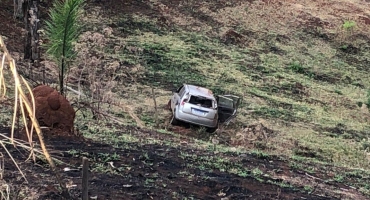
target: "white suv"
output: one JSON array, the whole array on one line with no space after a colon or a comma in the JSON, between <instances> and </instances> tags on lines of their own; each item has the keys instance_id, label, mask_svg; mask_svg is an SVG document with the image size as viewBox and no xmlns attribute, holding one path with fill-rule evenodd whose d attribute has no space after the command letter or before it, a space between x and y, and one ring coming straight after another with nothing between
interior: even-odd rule
<instances>
[{"instance_id":1,"label":"white suv","mask_svg":"<svg viewBox=\"0 0 370 200\"><path fill-rule=\"evenodd\" d=\"M173 95L168 104L169 107L172 112L171 124L176 125L178 121L181 121L206 127L208 132L213 132L217 130L219 122L222 123L228 123L232 118L236 116L237 108L240 102L240 98L236 96L228 95L219 96L215 97L212 92L212 91L206 88L193 85L184 84L175 91Z\"/></svg>"}]
</instances>

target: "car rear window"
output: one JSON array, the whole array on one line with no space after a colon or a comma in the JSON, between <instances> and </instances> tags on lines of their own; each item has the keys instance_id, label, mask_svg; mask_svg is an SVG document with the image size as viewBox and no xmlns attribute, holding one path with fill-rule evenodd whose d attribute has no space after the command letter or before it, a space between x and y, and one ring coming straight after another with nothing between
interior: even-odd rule
<instances>
[{"instance_id":1,"label":"car rear window","mask_svg":"<svg viewBox=\"0 0 370 200\"><path fill-rule=\"evenodd\" d=\"M207 97L197 96L191 96L189 102L191 104L197 105L203 107L208 108L212 108L213 106L213 100L211 99L205 98Z\"/></svg>"}]
</instances>

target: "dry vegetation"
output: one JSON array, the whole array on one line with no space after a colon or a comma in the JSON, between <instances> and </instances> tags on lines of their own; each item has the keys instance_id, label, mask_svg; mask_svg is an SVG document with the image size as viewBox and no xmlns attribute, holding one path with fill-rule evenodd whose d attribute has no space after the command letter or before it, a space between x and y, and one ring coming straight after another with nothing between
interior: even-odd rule
<instances>
[{"instance_id":1,"label":"dry vegetation","mask_svg":"<svg viewBox=\"0 0 370 200\"><path fill-rule=\"evenodd\" d=\"M130 106L148 127L154 126L153 114L154 110L150 87L154 85L160 107L164 107L170 95L169 88L174 88L182 82L194 83L210 87L217 93L232 93L243 96L244 102L237 119L230 126L218 133L221 143L243 149L258 149L270 154L297 157L314 162L327 162L337 166L369 170L370 165L369 150L369 110L367 106L370 79L367 73L366 57L369 56L370 16L363 1L289 1L215 2L206 2L190 1L182 2L176 7L163 1L151 1L150 5L152 9L160 12L162 16L155 18L139 13L106 19L103 13L99 13L98 8L90 10L91 14L85 19L94 32L88 32L82 37L81 46L88 36L100 38L91 40L89 44L96 44L91 62L96 58L109 77L109 87L102 90L118 99L121 104ZM250 131L251 127L260 124L272 131ZM163 108L159 114L161 122L165 122L169 114ZM201 138L208 138L203 135L186 133ZM105 26L98 25L105 20Z\"/></svg>"},{"instance_id":2,"label":"dry vegetation","mask_svg":"<svg viewBox=\"0 0 370 200\"><path fill-rule=\"evenodd\" d=\"M322 1L284 1L280 2L266 1L241 2L235 3L186 1L175 7L160 1L153 1L149 4L153 10L160 11L163 17L155 18L138 13L128 16L105 18L98 8L90 9L86 21L90 30L82 36L78 48L81 63L72 70L72 79L90 83L89 91L102 98L103 102L114 101L114 105L129 105L148 126L152 126L154 109L150 86L155 85L159 107L164 107L171 92L167 89L176 87L182 82L190 82L210 87L217 93L233 93L243 96L244 104L236 121L220 135L227 143L235 141L250 148L249 141L241 142L243 135L243 127L261 122L276 133L266 137L265 148L272 154L294 155L292 148L308 148L314 151L322 151L323 156L340 165L364 168L370 167L366 150L361 147L362 142L366 143L369 130L368 121L370 117L366 104L370 79L366 74L366 61L369 45L368 40L370 36L368 12L362 2L333 1L329 3ZM340 152L342 148L350 150L350 155L343 159ZM168 115L165 109L160 109L162 123Z\"/></svg>"},{"instance_id":3,"label":"dry vegetation","mask_svg":"<svg viewBox=\"0 0 370 200\"><path fill-rule=\"evenodd\" d=\"M370 194L369 176L370 172L370 81L368 61L370 54L370 2L357 0L275 1L262 0L250 1L178 1L150 0L137 7L127 8L122 3L122 11L118 8L104 12L99 5L91 4L83 20L86 24L85 31L76 45L77 58L69 73L68 84L72 90L68 91L68 97L73 104L82 109L77 112L76 126L85 137L111 144L117 147L134 144L169 146L179 148L185 145L194 151L218 150L212 161L192 157L186 151L179 153L186 159L193 161L203 169L213 168L243 177L246 173L261 182L277 185L281 188L298 188L306 194L327 195L334 198L353 199L366 199ZM168 125L169 114L165 107L173 89L183 82L192 83L208 87L218 94L232 93L244 97L238 117L229 125L218 131L216 135L207 135L202 129L173 127ZM265 167L245 163L229 155L234 153L252 155L260 160L269 159L282 165ZM152 95L152 87L156 94L159 121L155 121L155 110ZM131 125L155 131L155 133L128 129ZM234 162L234 158L239 165L225 167L224 163ZM2 125L7 125L9 119L5 116L1 118ZM215 137L220 144L211 144ZM57 76L51 69L49 76ZM243 167L248 166L249 172L243 171Z\"/></svg>"}]
</instances>

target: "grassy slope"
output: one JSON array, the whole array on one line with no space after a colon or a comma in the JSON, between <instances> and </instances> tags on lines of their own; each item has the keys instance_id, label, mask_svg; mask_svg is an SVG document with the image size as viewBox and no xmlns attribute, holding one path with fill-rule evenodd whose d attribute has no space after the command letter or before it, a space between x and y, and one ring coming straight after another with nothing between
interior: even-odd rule
<instances>
[{"instance_id":1,"label":"grassy slope","mask_svg":"<svg viewBox=\"0 0 370 200\"><path fill-rule=\"evenodd\" d=\"M115 78L107 78L104 74L94 80L108 81L113 84L105 84L103 89L108 97L123 108L129 107L148 127L154 126L154 112L150 86L154 85L160 110L159 115L160 122L165 122L169 113L161 108L166 104L173 88L183 82L194 83L211 88L216 94L231 93L243 96L243 104L237 119L218 135L225 144L238 144L236 148L251 151L261 151L282 156L305 162L327 163L342 167L370 170L369 151L369 124L370 114L365 105L368 100L367 93L370 87L370 79L366 62L370 55L369 11L365 9L370 4L365 2L340 0L332 1L310 1L287 1L276 3L272 1L258 1L228 4L221 1L212 1L200 3L196 1L186 1L174 7L161 1L151 1L150 7L160 13L162 17L147 16L143 14L125 15L110 19L104 18L92 9L88 19L90 32L85 33L79 46L80 50L92 45L96 46L87 51L101 60L98 64L92 59L79 65L102 66ZM260 123L274 131L260 137L255 133L244 130L245 127ZM126 113L127 109L115 109L112 113L129 123L135 123ZM355 21L355 26L344 26L346 21ZM112 36L107 32L109 25L113 28ZM368 186L365 182L361 189L368 191ZM82 61L84 51L79 52Z\"/></svg>"},{"instance_id":2,"label":"grassy slope","mask_svg":"<svg viewBox=\"0 0 370 200\"><path fill-rule=\"evenodd\" d=\"M169 90L184 82L208 86L217 94L232 93L243 96L244 102L237 119L222 135L228 135L224 138L228 143L238 141L247 145L254 142L243 141L243 127L260 122L276 132L268 137L263 149L275 154L294 155L293 149L309 149L306 151L319 152L324 161L330 160L339 165L369 169L369 160L365 150L370 129L368 123L370 116L368 110L364 105L368 99L367 95L370 79L367 73L366 59L370 56L368 37L370 33L364 21L352 13L357 11L366 16L367 12L359 2L351 3L344 1L328 3L317 1L274 3L263 3L258 1L226 5L216 11L212 9L221 5L217 2L197 5L192 2L183 3L179 8L163 4L159 0L151 6L162 11L164 17L157 19L143 15L122 16L118 19L109 19L114 28L112 36L103 38L105 42L98 52L104 54L108 69L115 62L121 63L124 68L113 68L119 82L107 90L119 91L114 94L121 103L130 106L149 127L154 122L150 85L155 85L157 94L157 100L160 107L164 106L170 94ZM346 29L343 25L347 18L356 22L354 27ZM160 108L160 118L163 122L169 113ZM334 11L342 15L333 15ZM89 23L94 24L90 16ZM126 88L119 88L123 84ZM94 22L99 23L99 18Z\"/></svg>"},{"instance_id":3,"label":"grassy slope","mask_svg":"<svg viewBox=\"0 0 370 200\"><path fill-rule=\"evenodd\" d=\"M367 95L370 85L367 62L369 56L370 22L369 3L361 1L334 0L300 1L290 0L278 3L267 1L201 1L192 0L170 5L160 0L145 2L157 15L136 14L118 15L109 18L101 12L100 8L88 9L86 31L78 44L79 54L78 62L71 71L71 83L79 78L82 67L82 77L90 82L94 82L89 89L94 92L98 91L111 106L102 105L102 111L114 115L126 124L137 124L143 122L147 128L154 128L154 110L150 85L154 85L159 109L160 127L156 135L141 129L133 131L101 121L98 123L82 116L82 112L77 112L76 125L86 137L102 140L120 148L131 149L136 145L157 144L169 147L186 145L196 151L206 151L213 155L213 145L202 130L183 130L171 132L166 124L169 113L163 108L171 94L170 90L184 82L199 84L211 88L216 94L233 93L243 96L244 101L237 119L217 135L221 145L217 145L218 156L203 157L183 153L181 156L197 164L196 168L215 169L243 177L249 175L259 180L263 174L271 180L278 179L283 182L272 183L280 186L324 194L331 193L351 199L357 199L356 190L338 191L332 182L349 184L365 194L370 195L369 177L370 171L369 153L370 113L364 104L369 101ZM282 176L276 173L280 168L269 172L257 164L246 167L239 159L222 155L227 153L238 155L245 153L262 159L281 160L289 166L288 171L317 175L314 179L308 176ZM1 126L10 126L12 115L3 115L0 119ZM244 129L257 124L270 128L263 133L256 130ZM11 107L4 103L1 112L11 113ZM314 185L321 178L325 183ZM72 102L78 98L70 93ZM352 28L350 21L357 22ZM136 114L140 119L132 119Z\"/></svg>"}]
</instances>

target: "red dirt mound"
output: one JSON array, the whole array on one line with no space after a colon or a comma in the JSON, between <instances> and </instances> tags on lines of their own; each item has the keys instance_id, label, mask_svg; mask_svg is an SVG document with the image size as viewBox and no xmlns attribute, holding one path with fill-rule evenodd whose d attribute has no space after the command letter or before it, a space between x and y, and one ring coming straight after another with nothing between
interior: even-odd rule
<instances>
[{"instance_id":1,"label":"red dirt mound","mask_svg":"<svg viewBox=\"0 0 370 200\"><path fill-rule=\"evenodd\" d=\"M48 86L44 85L40 85L33 89L33 93L35 100L36 113L36 117L40 125L40 126L44 126L48 127L52 129L57 129L61 131L66 132L67 135L73 133L74 128L74 124L75 112L69 102L65 97L61 95L54 89Z\"/></svg>"}]
</instances>

